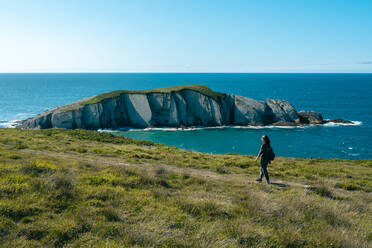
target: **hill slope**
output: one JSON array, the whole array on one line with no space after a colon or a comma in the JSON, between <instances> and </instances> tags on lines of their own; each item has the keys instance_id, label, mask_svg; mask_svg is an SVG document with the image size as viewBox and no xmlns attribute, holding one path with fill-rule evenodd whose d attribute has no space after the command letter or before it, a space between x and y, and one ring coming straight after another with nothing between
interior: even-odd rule
<instances>
[{"instance_id":1,"label":"hill slope","mask_svg":"<svg viewBox=\"0 0 372 248\"><path fill-rule=\"evenodd\" d=\"M259 184L254 181L259 169L252 156L232 155L214 155L188 151L144 141L137 141L108 134L82 130L32 130L0 129L0 244L4 247L74 246L103 247L299 247L369 247L372 239L372 179L372 160L351 161L347 160L305 159L279 158L268 167L274 185Z\"/></svg>"}]
</instances>

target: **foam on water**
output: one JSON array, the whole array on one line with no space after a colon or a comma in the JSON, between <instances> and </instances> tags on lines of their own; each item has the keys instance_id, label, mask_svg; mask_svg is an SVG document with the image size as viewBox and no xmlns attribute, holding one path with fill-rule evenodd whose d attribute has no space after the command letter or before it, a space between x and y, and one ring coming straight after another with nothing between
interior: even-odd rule
<instances>
[{"instance_id":1,"label":"foam on water","mask_svg":"<svg viewBox=\"0 0 372 248\"><path fill-rule=\"evenodd\" d=\"M353 123L341 123L329 122L324 124L324 126L328 127L343 126L359 126L363 124L363 122L361 121L350 121Z\"/></svg>"},{"instance_id":2,"label":"foam on water","mask_svg":"<svg viewBox=\"0 0 372 248\"><path fill-rule=\"evenodd\" d=\"M158 131L176 132L177 131L185 132L189 131L206 130L210 129L214 130L221 129L298 129L309 128L319 126L329 127L344 126L357 126L362 125L362 121L352 121L352 123L339 123L329 122L325 124L311 124L295 126L276 126L272 125L262 126L254 126L250 125L244 126L227 126L205 127L200 126L196 127L186 127L182 128L170 127L156 127L142 128L144 129L138 128L130 128L132 127L124 128L120 128L115 130L109 129L101 129L97 131L106 132L129 131L129 132Z\"/></svg>"},{"instance_id":3,"label":"foam on water","mask_svg":"<svg viewBox=\"0 0 372 248\"><path fill-rule=\"evenodd\" d=\"M187 127L183 128L163 127L154 127L141 129L139 128L120 128L115 130L111 129L99 129L98 132L105 132L128 131L183 131L191 131L209 129L225 129L229 128L240 129L271 129L273 128L284 129L307 128L317 126L331 127L342 126L357 126L362 125L362 121L352 121L352 123L339 123L329 122L325 124L315 125L315 124L295 126L275 126L271 125L263 126L254 126L250 125L244 126L227 126L205 127ZM15 128L20 120L14 120L10 121L0 121L0 127L7 128Z\"/></svg>"},{"instance_id":4,"label":"foam on water","mask_svg":"<svg viewBox=\"0 0 372 248\"><path fill-rule=\"evenodd\" d=\"M0 128L14 128L19 125L19 120L15 120L11 121L0 121Z\"/></svg>"}]
</instances>

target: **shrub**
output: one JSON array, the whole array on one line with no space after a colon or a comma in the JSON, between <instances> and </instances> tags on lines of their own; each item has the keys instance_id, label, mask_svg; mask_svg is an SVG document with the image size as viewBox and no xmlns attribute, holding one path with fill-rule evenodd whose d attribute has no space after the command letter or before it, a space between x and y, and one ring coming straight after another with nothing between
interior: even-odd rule
<instances>
[{"instance_id":1,"label":"shrub","mask_svg":"<svg viewBox=\"0 0 372 248\"><path fill-rule=\"evenodd\" d=\"M46 236L48 233L47 229L39 225L30 225L32 226L28 226L21 229L19 233L20 235L25 236L26 239L31 240L39 240Z\"/></svg>"},{"instance_id":2,"label":"shrub","mask_svg":"<svg viewBox=\"0 0 372 248\"><path fill-rule=\"evenodd\" d=\"M18 205L6 204L1 203L0 206L0 215L7 217L15 221L18 221L27 216L31 216L39 214L41 212L40 208L32 206L22 206Z\"/></svg>"},{"instance_id":3,"label":"shrub","mask_svg":"<svg viewBox=\"0 0 372 248\"><path fill-rule=\"evenodd\" d=\"M0 237L2 237L9 234L11 232L12 232L15 227L16 226L14 222L9 219L2 216L0 216Z\"/></svg>"},{"instance_id":4,"label":"shrub","mask_svg":"<svg viewBox=\"0 0 372 248\"><path fill-rule=\"evenodd\" d=\"M111 208L103 208L105 209L101 210L101 214L105 217L107 221L114 222L120 221L121 219L119 215L116 211L116 210L110 207Z\"/></svg>"},{"instance_id":5,"label":"shrub","mask_svg":"<svg viewBox=\"0 0 372 248\"><path fill-rule=\"evenodd\" d=\"M185 179L189 179L191 177L190 174L184 173L183 175L182 173L182 178Z\"/></svg>"},{"instance_id":6,"label":"shrub","mask_svg":"<svg viewBox=\"0 0 372 248\"><path fill-rule=\"evenodd\" d=\"M87 151L87 149L82 147L79 147L74 150L80 153L86 153Z\"/></svg>"},{"instance_id":7,"label":"shrub","mask_svg":"<svg viewBox=\"0 0 372 248\"><path fill-rule=\"evenodd\" d=\"M313 186L308 187L307 189L323 197L327 197L332 199L336 198L335 197L333 193L325 184L321 183Z\"/></svg>"},{"instance_id":8,"label":"shrub","mask_svg":"<svg viewBox=\"0 0 372 248\"><path fill-rule=\"evenodd\" d=\"M90 199L94 199L102 201L106 201L115 199L115 198L119 196L117 195L116 191L110 188L103 188L99 187L101 188L96 189L90 194L89 194L87 198Z\"/></svg>"},{"instance_id":9,"label":"shrub","mask_svg":"<svg viewBox=\"0 0 372 248\"><path fill-rule=\"evenodd\" d=\"M55 247L62 247L71 240L76 239L78 238L80 234L87 232L91 230L91 225L85 222L71 223L67 221L64 221L68 223L61 223L61 226L57 227L57 228L50 231L48 236L49 236Z\"/></svg>"},{"instance_id":10,"label":"shrub","mask_svg":"<svg viewBox=\"0 0 372 248\"><path fill-rule=\"evenodd\" d=\"M217 165L216 168L216 172L222 174L229 174L230 172L228 168L223 165Z\"/></svg>"},{"instance_id":11,"label":"shrub","mask_svg":"<svg viewBox=\"0 0 372 248\"><path fill-rule=\"evenodd\" d=\"M24 149L28 148L28 146L19 141L18 140L14 146L15 149Z\"/></svg>"},{"instance_id":12,"label":"shrub","mask_svg":"<svg viewBox=\"0 0 372 248\"><path fill-rule=\"evenodd\" d=\"M33 161L30 163L25 165L20 168L20 171L26 174L28 174L32 176L38 176L42 174L50 174L55 172L56 171L56 167L52 164L50 162L37 160L38 161Z\"/></svg>"},{"instance_id":13,"label":"shrub","mask_svg":"<svg viewBox=\"0 0 372 248\"><path fill-rule=\"evenodd\" d=\"M74 189L73 179L70 176L62 174L58 174L50 177L47 182L55 190L70 191Z\"/></svg>"},{"instance_id":14,"label":"shrub","mask_svg":"<svg viewBox=\"0 0 372 248\"><path fill-rule=\"evenodd\" d=\"M231 217L231 214L220 206L215 201L211 200L205 200L190 202L192 201L183 201L183 200L178 202L178 206L179 205L181 209L194 216L199 217L205 216L214 218L223 217L221 218Z\"/></svg>"},{"instance_id":15,"label":"shrub","mask_svg":"<svg viewBox=\"0 0 372 248\"><path fill-rule=\"evenodd\" d=\"M105 154L106 153L104 149L100 148L95 148L91 150L92 153L103 154Z\"/></svg>"},{"instance_id":16,"label":"shrub","mask_svg":"<svg viewBox=\"0 0 372 248\"><path fill-rule=\"evenodd\" d=\"M353 183L347 182L343 182L341 183L337 183L336 182L335 187L340 188L342 188L350 191L361 190L361 187Z\"/></svg>"},{"instance_id":17,"label":"shrub","mask_svg":"<svg viewBox=\"0 0 372 248\"><path fill-rule=\"evenodd\" d=\"M58 174L52 176L47 179L46 185L49 189L48 197L48 201L47 205L52 208L58 213L66 209L72 204L73 204L77 194L74 185L73 180L70 176L62 174Z\"/></svg>"},{"instance_id":18,"label":"shrub","mask_svg":"<svg viewBox=\"0 0 372 248\"><path fill-rule=\"evenodd\" d=\"M27 190L27 184L10 184L0 187L0 197L16 198Z\"/></svg>"},{"instance_id":19,"label":"shrub","mask_svg":"<svg viewBox=\"0 0 372 248\"><path fill-rule=\"evenodd\" d=\"M115 238L117 238L121 236L123 231L121 225L115 224L116 223L111 223L108 225L102 226L103 234L104 237ZM112 246L108 246L106 247L110 247Z\"/></svg>"},{"instance_id":20,"label":"shrub","mask_svg":"<svg viewBox=\"0 0 372 248\"><path fill-rule=\"evenodd\" d=\"M169 183L166 179L161 179L157 181L159 185L160 185L166 188L171 188L171 185Z\"/></svg>"},{"instance_id":21,"label":"shrub","mask_svg":"<svg viewBox=\"0 0 372 248\"><path fill-rule=\"evenodd\" d=\"M18 160L22 158L22 157L16 154L10 153L6 155L8 156L7 157L14 160Z\"/></svg>"},{"instance_id":22,"label":"shrub","mask_svg":"<svg viewBox=\"0 0 372 248\"><path fill-rule=\"evenodd\" d=\"M109 180L101 176L89 176L91 177L87 177L86 180L89 185L98 186L106 184L110 181Z\"/></svg>"},{"instance_id":23,"label":"shrub","mask_svg":"<svg viewBox=\"0 0 372 248\"><path fill-rule=\"evenodd\" d=\"M167 176L168 175L168 171L166 169L162 168L159 168L155 170L155 174L159 176Z\"/></svg>"}]
</instances>

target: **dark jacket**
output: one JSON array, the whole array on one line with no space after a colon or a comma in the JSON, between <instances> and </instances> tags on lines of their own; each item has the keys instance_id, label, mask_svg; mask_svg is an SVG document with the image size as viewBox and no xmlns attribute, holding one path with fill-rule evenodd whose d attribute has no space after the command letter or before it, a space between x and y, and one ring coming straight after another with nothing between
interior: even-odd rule
<instances>
[{"instance_id":1,"label":"dark jacket","mask_svg":"<svg viewBox=\"0 0 372 248\"><path fill-rule=\"evenodd\" d=\"M261 156L261 160L268 161L267 155L267 151L269 147L266 143L263 143L261 146L258 156L262 155Z\"/></svg>"}]
</instances>

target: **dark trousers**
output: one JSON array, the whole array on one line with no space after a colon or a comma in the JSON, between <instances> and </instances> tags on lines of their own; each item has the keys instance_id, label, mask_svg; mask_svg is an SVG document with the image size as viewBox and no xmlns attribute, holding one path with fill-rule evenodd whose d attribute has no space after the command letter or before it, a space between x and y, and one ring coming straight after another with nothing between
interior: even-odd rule
<instances>
[{"instance_id":1,"label":"dark trousers","mask_svg":"<svg viewBox=\"0 0 372 248\"><path fill-rule=\"evenodd\" d=\"M267 182L270 182L268 173L267 169L268 161L267 161L263 159L261 159L261 164L260 162L261 166L260 171L260 177L259 177L262 181L263 176L265 176Z\"/></svg>"}]
</instances>

